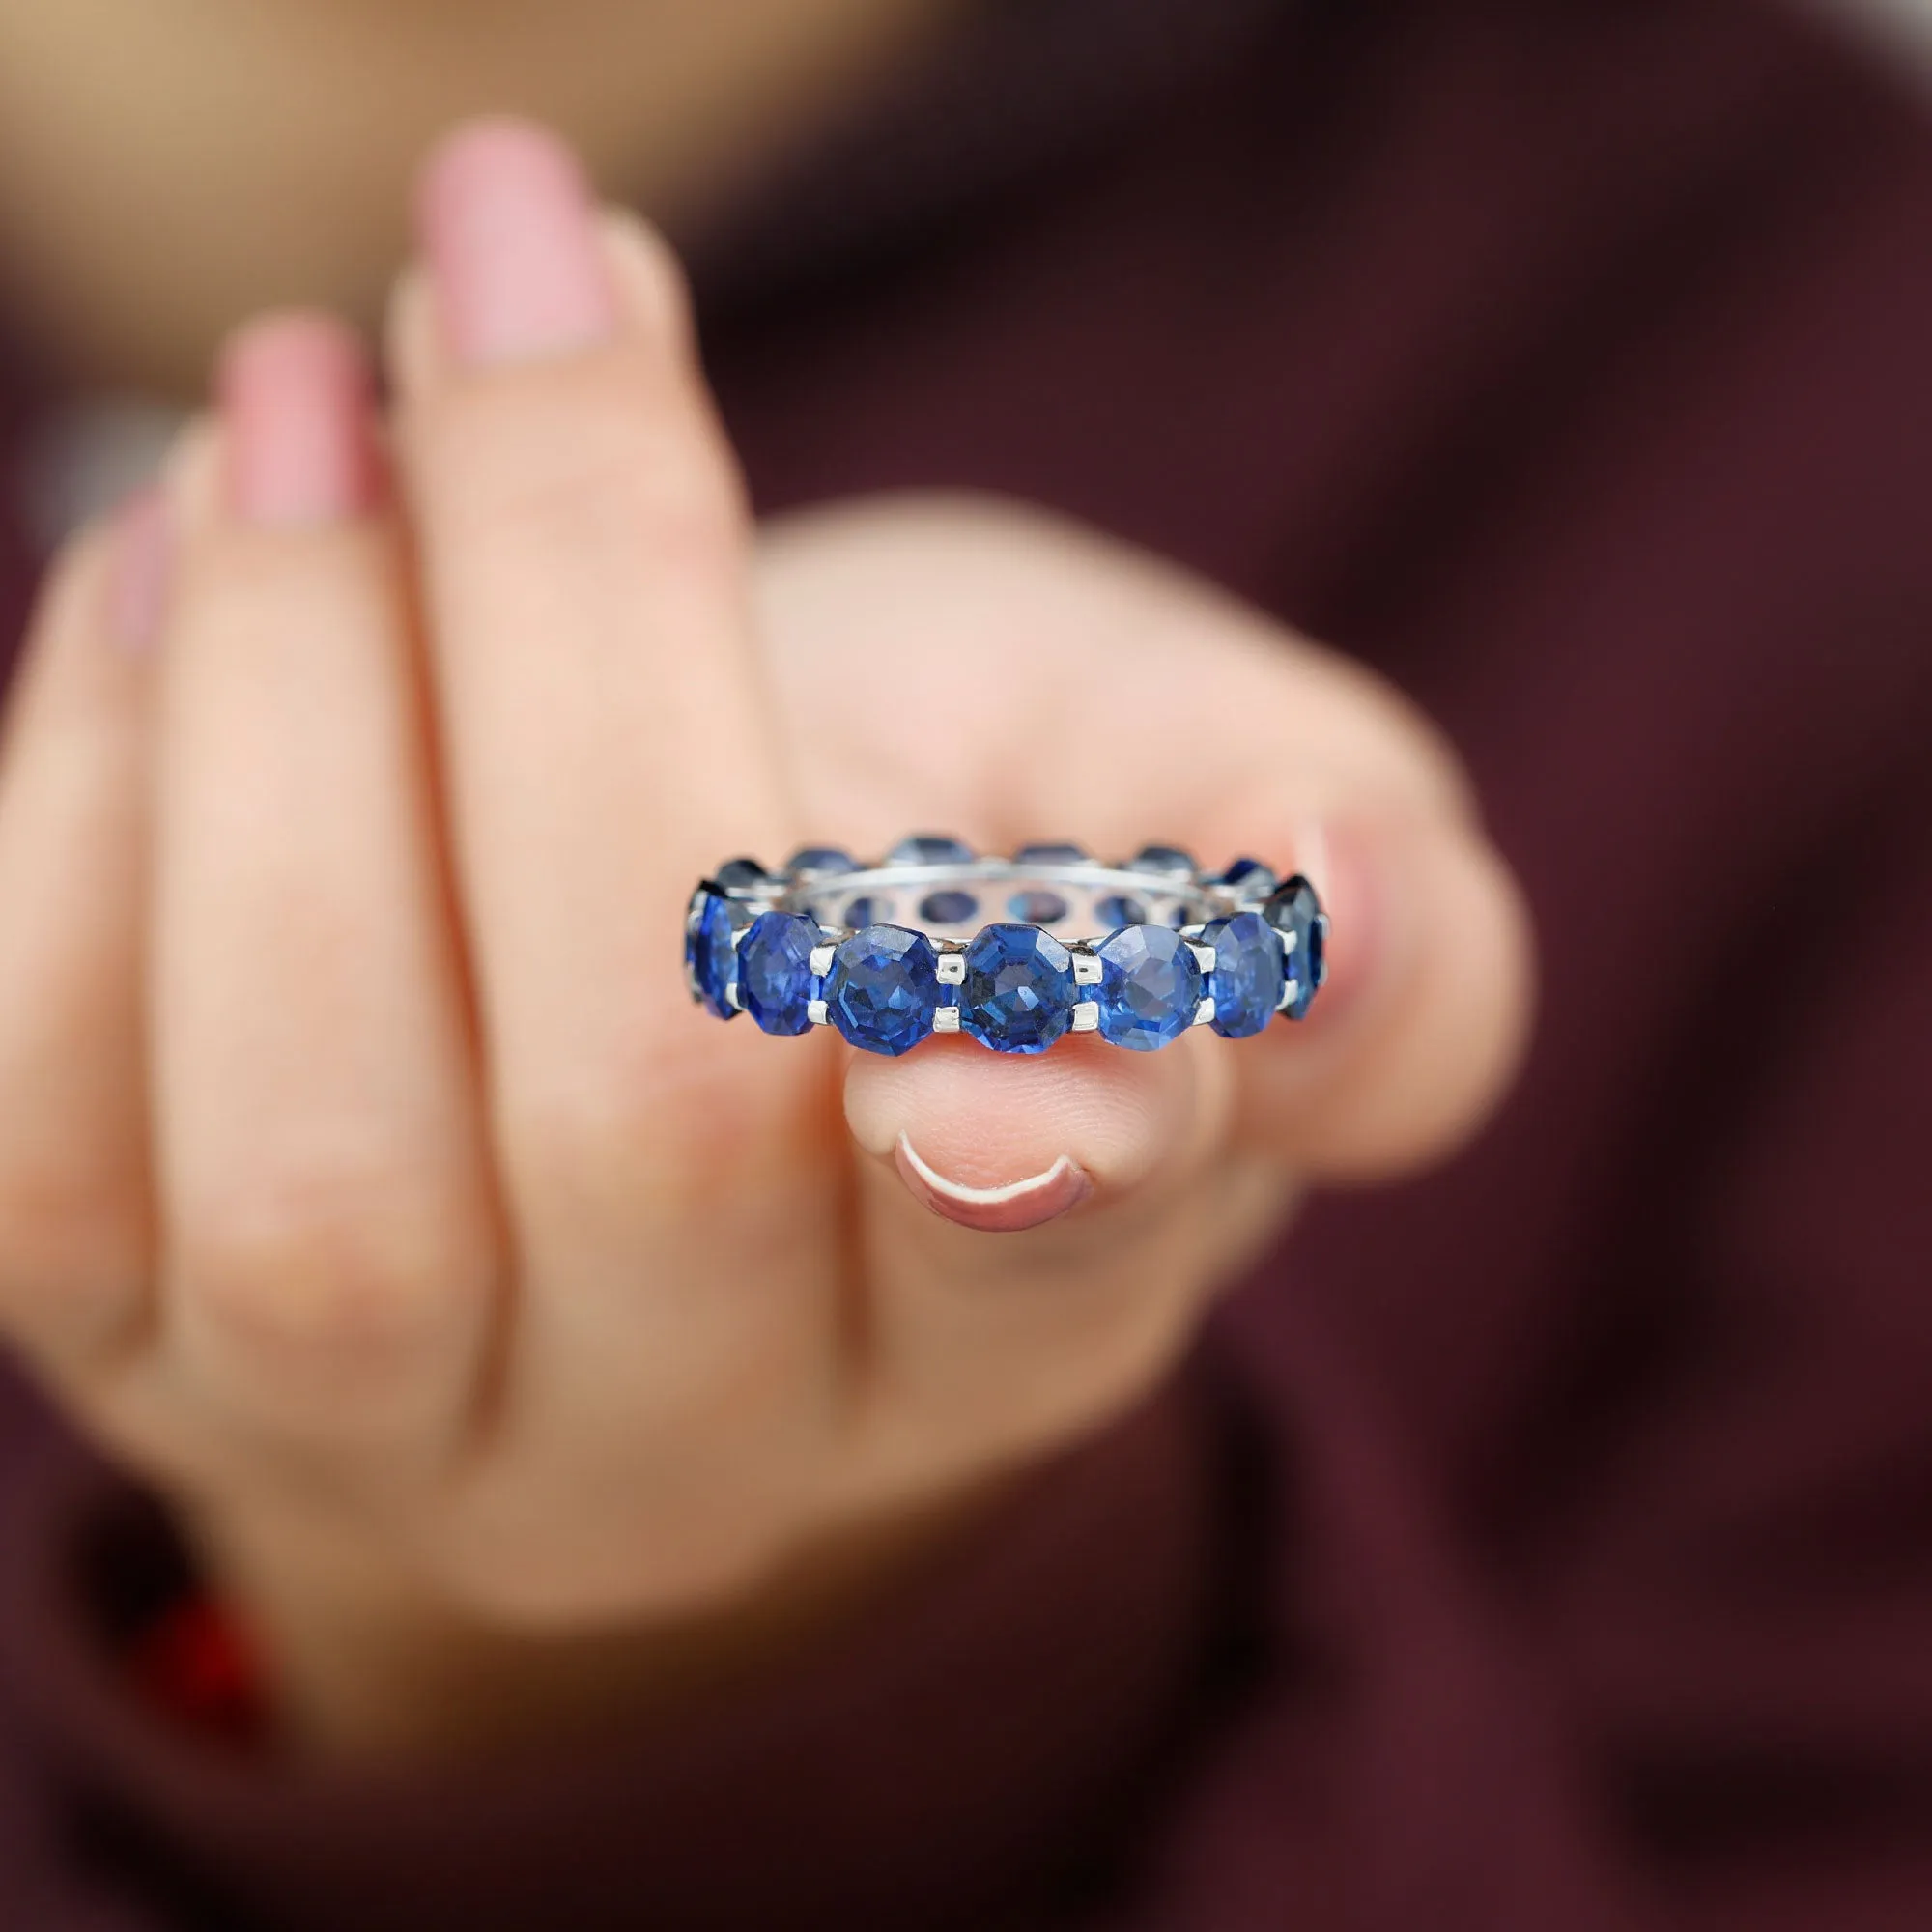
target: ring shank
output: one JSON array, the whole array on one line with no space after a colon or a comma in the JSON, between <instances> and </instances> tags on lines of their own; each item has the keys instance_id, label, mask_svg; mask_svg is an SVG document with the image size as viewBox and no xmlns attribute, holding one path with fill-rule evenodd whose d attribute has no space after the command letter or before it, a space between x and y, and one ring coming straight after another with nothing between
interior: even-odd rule
<instances>
[{"instance_id":1,"label":"ring shank","mask_svg":"<svg viewBox=\"0 0 1932 1932\"><path fill-rule=\"evenodd\" d=\"M1008 920L1040 926L1060 937L1098 936L1126 923L1187 927L1229 915L1239 907L1239 893L1179 873L1167 877L1096 863L1030 862L984 858L970 861L890 865L836 874L795 876L770 901L782 910L805 915L831 929L848 931L868 924L911 924L938 935L970 934L985 923ZM1136 910L1123 915L1121 901Z\"/></svg>"}]
</instances>

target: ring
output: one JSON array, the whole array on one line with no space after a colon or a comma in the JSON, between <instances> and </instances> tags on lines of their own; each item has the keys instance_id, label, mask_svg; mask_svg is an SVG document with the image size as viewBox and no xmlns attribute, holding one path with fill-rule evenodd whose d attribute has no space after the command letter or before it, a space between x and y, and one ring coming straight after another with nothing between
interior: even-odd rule
<instances>
[{"instance_id":1,"label":"ring","mask_svg":"<svg viewBox=\"0 0 1932 1932\"><path fill-rule=\"evenodd\" d=\"M1130 1050L1155 1050L1199 1025L1230 1038L1258 1035L1277 1016L1299 1021L1323 981L1328 921L1309 881L1246 858L1208 875L1181 849L1151 844L1120 865L1101 864L1071 843L1027 844L1009 858L977 855L956 838L908 837L869 867L834 847L804 847L775 873L750 859L731 860L696 888L686 920L685 958L691 996L724 1020L746 1011L765 1032L791 1036L830 1024L855 1048L898 1056L935 1033L966 1033L995 1052L1038 1054L1069 1033L1092 1033ZM1006 922L977 923L987 909L1007 914Z\"/></svg>"}]
</instances>

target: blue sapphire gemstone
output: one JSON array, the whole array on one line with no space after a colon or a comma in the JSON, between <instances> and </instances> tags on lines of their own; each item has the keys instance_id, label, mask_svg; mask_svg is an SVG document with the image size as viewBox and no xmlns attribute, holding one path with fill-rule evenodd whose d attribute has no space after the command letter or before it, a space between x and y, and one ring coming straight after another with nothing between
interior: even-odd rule
<instances>
[{"instance_id":1,"label":"blue sapphire gemstone","mask_svg":"<svg viewBox=\"0 0 1932 1932\"><path fill-rule=\"evenodd\" d=\"M859 870L858 863L847 853L838 848L819 846L806 846L794 852L788 861L786 870L797 875L837 876Z\"/></svg>"},{"instance_id":2,"label":"blue sapphire gemstone","mask_svg":"<svg viewBox=\"0 0 1932 1932\"><path fill-rule=\"evenodd\" d=\"M1015 864L1053 865L1087 863L1090 855L1080 845L1067 841L1028 844L1018 849L1013 856Z\"/></svg>"},{"instance_id":3,"label":"blue sapphire gemstone","mask_svg":"<svg viewBox=\"0 0 1932 1932\"><path fill-rule=\"evenodd\" d=\"M749 910L705 888L696 894L687 920L685 964L701 1002L715 1014L727 1020L738 1012L728 997L738 970L733 941L751 918Z\"/></svg>"},{"instance_id":4,"label":"blue sapphire gemstone","mask_svg":"<svg viewBox=\"0 0 1932 1932\"><path fill-rule=\"evenodd\" d=\"M972 894L956 890L941 890L927 895L920 906L921 917L931 923L958 925L973 918L979 910L979 902Z\"/></svg>"},{"instance_id":5,"label":"blue sapphire gemstone","mask_svg":"<svg viewBox=\"0 0 1932 1932\"><path fill-rule=\"evenodd\" d=\"M923 934L892 925L869 925L838 943L825 986L828 1016L850 1045L895 1057L921 1042L932 1030L939 1000L935 950Z\"/></svg>"},{"instance_id":6,"label":"blue sapphire gemstone","mask_svg":"<svg viewBox=\"0 0 1932 1932\"><path fill-rule=\"evenodd\" d=\"M1067 949L1053 937L1028 924L993 924L982 928L964 951L965 975L959 999L962 1029L996 1051L1029 1054L1042 1052L1060 1038L1070 1026L1075 996L1072 958Z\"/></svg>"},{"instance_id":7,"label":"blue sapphire gemstone","mask_svg":"<svg viewBox=\"0 0 1932 1932\"><path fill-rule=\"evenodd\" d=\"M1281 938L1261 915L1252 911L1208 923L1202 932L1202 942L1213 949L1214 960L1208 988L1215 1004L1212 1030L1228 1037L1244 1037L1262 1032L1274 1017L1284 991L1285 972Z\"/></svg>"},{"instance_id":8,"label":"blue sapphire gemstone","mask_svg":"<svg viewBox=\"0 0 1932 1932\"><path fill-rule=\"evenodd\" d=\"M1139 900L1123 895L1114 895L1101 899L1094 908L1094 916L1102 923L1112 926L1137 925L1146 923L1149 909Z\"/></svg>"},{"instance_id":9,"label":"blue sapphire gemstone","mask_svg":"<svg viewBox=\"0 0 1932 1932\"><path fill-rule=\"evenodd\" d=\"M1009 913L1013 919L1042 925L1055 923L1065 918L1069 909L1066 899L1058 893L1042 889L1028 889L1013 893L1008 902Z\"/></svg>"},{"instance_id":10,"label":"blue sapphire gemstone","mask_svg":"<svg viewBox=\"0 0 1932 1932\"><path fill-rule=\"evenodd\" d=\"M892 909L891 900L871 895L862 895L851 900L843 909L842 923L853 928L859 928L882 923Z\"/></svg>"},{"instance_id":11,"label":"blue sapphire gemstone","mask_svg":"<svg viewBox=\"0 0 1932 1932\"><path fill-rule=\"evenodd\" d=\"M1238 890L1244 897L1252 899L1264 898L1274 892L1279 881L1272 867L1253 858L1244 857L1236 860L1219 875L1217 883Z\"/></svg>"},{"instance_id":12,"label":"blue sapphire gemstone","mask_svg":"<svg viewBox=\"0 0 1932 1932\"><path fill-rule=\"evenodd\" d=\"M1139 1050L1152 1050L1170 1042L1192 1024L1202 996L1202 971L1186 940L1166 926L1123 926L1094 948L1103 971L1096 990L1099 1033L1112 1043Z\"/></svg>"},{"instance_id":13,"label":"blue sapphire gemstone","mask_svg":"<svg viewBox=\"0 0 1932 1932\"><path fill-rule=\"evenodd\" d=\"M763 885L769 876L757 862L749 858L738 858L727 862L719 867L714 877L717 884L728 888L743 889Z\"/></svg>"},{"instance_id":14,"label":"blue sapphire gemstone","mask_svg":"<svg viewBox=\"0 0 1932 1932\"><path fill-rule=\"evenodd\" d=\"M955 838L936 835L916 835L900 839L887 855L887 864L922 866L971 862L975 856L971 848Z\"/></svg>"},{"instance_id":15,"label":"blue sapphire gemstone","mask_svg":"<svg viewBox=\"0 0 1932 1932\"><path fill-rule=\"evenodd\" d=\"M1325 943L1328 923L1311 884L1298 873L1287 880L1265 904L1262 915L1280 936L1285 952L1285 966L1290 995L1282 1009L1291 1019L1301 1019L1325 978Z\"/></svg>"},{"instance_id":16,"label":"blue sapphire gemstone","mask_svg":"<svg viewBox=\"0 0 1932 1932\"><path fill-rule=\"evenodd\" d=\"M1184 876L1191 879L1198 871L1193 857L1183 849L1151 843L1142 848L1128 864L1127 868L1135 871L1165 876Z\"/></svg>"},{"instance_id":17,"label":"blue sapphire gemstone","mask_svg":"<svg viewBox=\"0 0 1932 1932\"><path fill-rule=\"evenodd\" d=\"M740 1005L767 1034L801 1035L810 1027L810 1003L819 996L818 983L810 967L810 952L821 941L816 923L794 914L767 911L753 921L738 948L738 980Z\"/></svg>"}]
</instances>

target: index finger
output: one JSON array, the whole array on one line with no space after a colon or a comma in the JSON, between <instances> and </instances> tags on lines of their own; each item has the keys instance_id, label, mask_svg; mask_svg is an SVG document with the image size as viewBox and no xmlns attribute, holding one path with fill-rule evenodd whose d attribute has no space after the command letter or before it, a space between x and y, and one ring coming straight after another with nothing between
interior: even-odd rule
<instances>
[{"instance_id":1,"label":"index finger","mask_svg":"<svg viewBox=\"0 0 1932 1932\"><path fill-rule=\"evenodd\" d=\"M782 768L754 663L743 574L749 528L739 480L691 349L680 281L666 250L638 225L598 219L567 151L537 128L499 122L460 131L427 165L418 209L430 276L401 299L394 329L404 459L421 549L462 909L469 930L497 1162L527 1296L513 1380L572 1440L640 1429L724 1397L781 1425L828 1378L814 1372L831 1348L829 1269L817 1291L757 1263L779 1247L830 1255L838 1189L818 1182L838 1151L812 1115L833 1067L820 1041L773 1057L749 1025L721 1030L690 1004L677 946L692 883L726 855L788 849Z\"/></svg>"}]
</instances>

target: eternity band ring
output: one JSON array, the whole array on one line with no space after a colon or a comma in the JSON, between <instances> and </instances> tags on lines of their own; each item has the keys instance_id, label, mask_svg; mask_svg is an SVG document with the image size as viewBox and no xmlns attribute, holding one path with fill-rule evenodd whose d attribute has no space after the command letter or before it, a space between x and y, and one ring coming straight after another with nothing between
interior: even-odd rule
<instances>
[{"instance_id":1,"label":"eternity band ring","mask_svg":"<svg viewBox=\"0 0 1932 1932\"><path fill-rule=\"evenodd\" d=\"M952 837L907 837L870 867L833 847L805 847L775 872L749 859L732 859L696 888L686 920L686 968L691 996L724 1020L746 1012L767 1033L796 1036L829 1024L854 1047L896 1057L934 1034L965 1033L995 1052L1039 1054L1066 1035L1090 1033L1130 1050L1155 1050L1199 1025L1229 1038L1259 1035L1276 1016L1301 1020L1323 980L1328 921L1309 881L1247 858L1210 874L1178 847L1149 844L1128 861L1104 865L1072 843L1027 844L1009 858L980 855Z\"/></svg>"}]
</instances>

